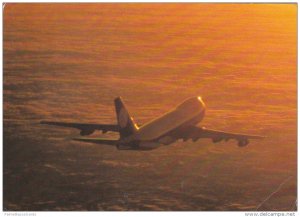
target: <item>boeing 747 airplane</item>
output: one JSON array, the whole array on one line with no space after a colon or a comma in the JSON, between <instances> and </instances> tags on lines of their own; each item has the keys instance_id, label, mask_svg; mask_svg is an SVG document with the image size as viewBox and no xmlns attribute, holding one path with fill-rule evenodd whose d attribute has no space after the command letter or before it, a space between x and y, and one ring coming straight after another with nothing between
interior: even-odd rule
<instances>
[{"instance_id":1,"label":"boeing 747 airplane","mask_svg":"<svg viewBox=\"0 0 300 217\"><path fill-rule=\"evenodd\" d=\"M114 100L118 124L96 124L74 123L57 122L47 121L41 121L42 124L54 125L64 127L70 127L79 129L82 136L91 135L94 131L99 130L105 133L109 131L118 132L120 136L118 140L105 139L101 138L90 138L86 137L76 138L74 140L115 146L120 150L150 150L155 149L162 145L168 145L180 139L186 140L190 139L194 142L201 138L210 138L215 143L223 140L227 141L231 139L237 140L238 146L242 147L247 145L249 143L249 139L260 139L265 137L255 135L251 135L232 133L214 130L196 126L200 122L201 122L205 114L206 107L201 97L196 97L188 98L174 109L163 115L141 126L138 126L128 112L120 96Z\"/></svg>"}]
</instances>

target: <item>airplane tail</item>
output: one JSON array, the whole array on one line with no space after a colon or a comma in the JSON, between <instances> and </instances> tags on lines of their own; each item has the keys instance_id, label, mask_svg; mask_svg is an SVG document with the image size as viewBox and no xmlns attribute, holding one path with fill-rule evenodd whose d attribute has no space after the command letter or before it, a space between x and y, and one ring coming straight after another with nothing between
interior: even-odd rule
<instances>
[{"instance_id":1,"label":"airplane tail","mask_svg":"<svg viewBox=\"0 0 300 217\"><path fill-rule=\"evenodd\" d=\"M119 129L120 137L121 138L123 138L129 136L135 132L136 132L138 128L133 119L128 112L123 102L121 97L118 97L114 100L116 112L118 123L120 130Z\"/></svg>"}]
</instances>

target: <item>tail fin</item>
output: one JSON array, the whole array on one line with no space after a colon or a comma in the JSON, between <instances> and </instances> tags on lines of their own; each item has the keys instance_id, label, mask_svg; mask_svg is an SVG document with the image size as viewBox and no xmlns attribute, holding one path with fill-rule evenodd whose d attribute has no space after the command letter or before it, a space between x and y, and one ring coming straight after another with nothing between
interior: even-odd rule
<instances>
[{"instance_id":1,"label":"tail fin","mask_svg":"<svg viewBox=\"0 0 300 217\"><path fill-rule=\"evenodd\" d=\"M120 130L120 137L123 138L128 136L132 134L137 131L138 128L133 119L129 114L121 98L122 97L118 97L114 100L116 112L118 123Z\"/></svg>"}]
</instances>

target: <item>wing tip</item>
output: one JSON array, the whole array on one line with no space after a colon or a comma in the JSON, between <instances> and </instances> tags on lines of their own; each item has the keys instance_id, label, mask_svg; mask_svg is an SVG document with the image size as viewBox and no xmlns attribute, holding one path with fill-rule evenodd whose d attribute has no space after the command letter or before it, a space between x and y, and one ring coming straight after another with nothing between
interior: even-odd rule
<instances>
[{"instance_id":1,"label":"wing tip","mask_svg":"<svg viewBox=\"0 0 300 217\"><path fill-rule=\"evenodd\" d=\"M268 137L265 136L255 135L254 134L253 139L264 139Z\"/></svg>"}]
</instances>

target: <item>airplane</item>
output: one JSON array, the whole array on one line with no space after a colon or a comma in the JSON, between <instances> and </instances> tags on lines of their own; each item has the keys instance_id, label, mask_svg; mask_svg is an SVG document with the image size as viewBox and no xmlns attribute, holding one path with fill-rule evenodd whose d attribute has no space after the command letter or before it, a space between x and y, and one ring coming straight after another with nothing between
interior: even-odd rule
<instances>
[{"instance_id":1,"label":"airplane","mask_svg":"<svg viewBox=\"0 0 300 217\"><path fill-rule=\"evenodd\" d=\"M92 143L116 146L117 149L122 150L150 150L155 149L163 145L169 145L180 139L184 141L190 139L194 142L201 138L211 138L213 143L215 143L232 139L236 140L239 147L244 147L249 143L249 139L260 139L264 138L263 136L232 133L209 129L202 127L198 127L197 125L204 117L206 109L206 106L200 96L196 96L187 99L170 111L155 119L143 125L138 126L126 108L121 97L117 97L114 101L118 124L100 124L78 123L71 123L48 121L41 121L40 124L54 125L64 127L76 128L80 130L80 135L83 136L89 135L98 130L104 133L110 131L119 133L119 139L111 139L84 137L74 138L73 140Z\"/></svg>"}]
</instances>

